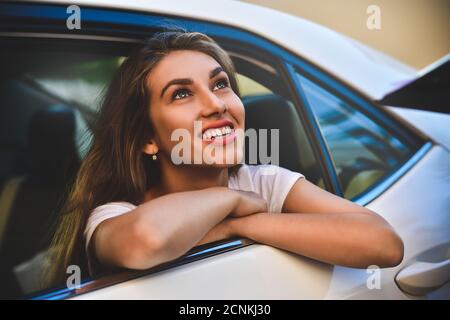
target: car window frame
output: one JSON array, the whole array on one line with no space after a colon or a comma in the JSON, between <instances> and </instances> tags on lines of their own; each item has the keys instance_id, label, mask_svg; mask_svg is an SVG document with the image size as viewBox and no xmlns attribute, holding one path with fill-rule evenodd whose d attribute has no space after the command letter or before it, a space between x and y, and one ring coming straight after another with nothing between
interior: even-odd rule
<instances>
[{"instance_id":1,"label":"car window frame","mask_svg":"<svg viewBox=\"0 0 450 320\"><path fill-rule=\"evenodd\" d=\"M296 87L297 92L303 103L305 108L311 110L312 120L318 127L320 127L303 89L298 75L301 75L314 83L321 88L342 101L371 120L378 126L384 129L389 134L393 135L401 142L409 147L412 151L409 157L390 171L387 175L380 179L374 184L359 194L349 200L364 206L373 201L392 185L426 154L432 146L432 142L419 135L413 130L401 122L391 118L389 112L381 105L361 92L322 70L319 67L308 64L300 59L297 59L286 63ZM333 170L337 179L336 169L332 158ZM331 152L326 148L331 157ZM339 196L343 196L342 191Z\"/></svg>"},{"instance_id":2,"label":"car window frame","mask_svg":"<svg viewBox=\"0 0 450 320\"><path fill-rule=\"evenodd\" d=\"M404 136L399 138L398 134L399 130L395 130L395 132L391 129L382 121L373 118L373 114L367 109L359 107L357 103L346 97L340 92L334 91L325 87L325 86L316 79L313 79L310 75L306 76L297 70L296 71L296 76L301 77L310 81L321 90L332 96L336 99L342 102L351 109L371 121L372 121L375 126L385 131L389 135L395 137L399 142L407 147L410 152L407 154L407 159L403 159L394 167L390 168L389 172L380 179L361 192L348 199L355 202L360 202L362 197L367 198L368 193L384 180L388 178L405 164L406 161L409 160L416 151L418 146L413 144L410 139L405 141ZM304 92L303 83L301 79L297 83L302 93L307 101L304 103L310 105L309 99ZM333 156L330 150L331 155Z\"/></svg>"}]
</instances>

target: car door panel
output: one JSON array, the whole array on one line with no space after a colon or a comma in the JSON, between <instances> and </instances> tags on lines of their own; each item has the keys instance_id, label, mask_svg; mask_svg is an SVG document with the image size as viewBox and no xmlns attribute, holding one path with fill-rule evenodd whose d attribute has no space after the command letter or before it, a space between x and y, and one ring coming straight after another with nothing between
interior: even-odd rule
<instances>
[{"instance_id":1,"label":"car door panel","mask_svg":"<svg viewBox=\"0 0 450 320\"><path fill-rule=\"evenodd\" d=\"M164 271L73 297L75 299L215 299L323 299L328 292L333 266L290 253L283 250L260 244L254 244L249 246L177 267Z\"/></svg>"}]
</instances>

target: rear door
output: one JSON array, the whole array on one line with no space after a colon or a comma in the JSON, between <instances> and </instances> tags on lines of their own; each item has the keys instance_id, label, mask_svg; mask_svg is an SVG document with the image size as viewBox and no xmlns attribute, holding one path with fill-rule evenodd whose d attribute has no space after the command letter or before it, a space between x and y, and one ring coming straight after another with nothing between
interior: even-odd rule
<instances>
[{"instance_id":1,"label":"rear door","mask_svg":"<svg viewBox=\"0 0 450 320\"><path fill-rule=\"evenodd\" d=\"M178 259L145 271L125 271L91 278L83 274L80 288L68 288L63 284L56 288L43 288L33 281L33 276L45 266L45 247L6 267L12 287L2 287L2 295L9 297L25 296L36 299L90 298L189 299L224 299L235 298L278 299L325 298L330 283L333 266L243 239L235 238L197 247ZM82 138L78 151L81 161L89 142L90 130L89 125L94 118L99 94L108 81L114 68L118 67L131 48L140 41L166 24L168 17L130 12L83 8L83 28L79 31L66 29L67 8L63 6L28 4L2 4L1 30L11 59L3 80L26 79L22 84L83 114ZM211 30L211 34L230 52L236 64L243 100L258 96L274 96L295 111L298 106L289 90L276 56L272 55L270 48L255 47L255 43L262 40L248 33L223 26L181 19L172 20L193 30ZM305 157L299 162L290 162L290 166L313 172L319 185L326 188L326 171L315 161L317 145L309 142L305 128L298 127L304 142ZM260 50L262 55L256 55L255 50ZM22 130L26 131L27 125L25 121ZM24 25L24 18L30 23ZM21 243L17 236L14 241Z\"/></svg>"}]
</instances>

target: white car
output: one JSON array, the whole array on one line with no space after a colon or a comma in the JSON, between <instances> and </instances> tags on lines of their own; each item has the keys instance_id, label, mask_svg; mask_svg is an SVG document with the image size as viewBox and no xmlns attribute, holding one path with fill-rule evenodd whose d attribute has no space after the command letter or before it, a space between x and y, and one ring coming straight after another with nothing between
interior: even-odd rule
<instances>
[{"instance_id":1,"label":"white car","mask_svg":"<svg viewBox=\"0 0 450 320\"><path fill-rule=\"evenodd\" d=\"M185 1L58 0L48 1L5 2L0 4L1 77L0 88L1 109L0 126L0 226L1 296L40 299L450 299L450 128L449 69L449 55L425 71L418 71L356 41L312 22L269 9L236 1L221 1L219 10L216 2L205 0ZM303 173L309 180L328 190L380 213L398 232L405 244L404 261L396 267L379 269L375 266L366 270L330 265L245 239L235 238L196 247L178 259L144 271L125 270L91 279L83 276L80 288L47 288L36 293L35 270L48 245L47 234L56 218L53 210L62 190L69 180L58 180L61 164L70 156L75 163L83 157L86 145L82 135L91 129L100 92L131 48L156 31L175 26L208 34L229 52L235 64L246 110L246 128L280 128L280 166ZM69 130L75 138L72 149L56 140ZM77 13L81 13L79 29L72 19ZM43 111L37 121L34 113Z\"/></svg>"}]
</instances>

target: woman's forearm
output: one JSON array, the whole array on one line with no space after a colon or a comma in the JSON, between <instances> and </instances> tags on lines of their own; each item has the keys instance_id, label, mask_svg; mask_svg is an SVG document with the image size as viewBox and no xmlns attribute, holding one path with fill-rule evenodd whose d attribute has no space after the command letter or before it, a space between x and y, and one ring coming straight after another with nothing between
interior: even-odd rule
<instances>
[{"instance_id":1,"label":"woman's forearm","mask_svg":"<svg viewBox=\"0 0 450 320\"><path fill-rule=\"evenodd\" d=\"M340 214L330 213L293 213L285 214L257 213L257 214L231 220L231 227L233 234L251 239L255 241L332 264L337 264L350 267L365 268L372 264L381 267L393 266L400 263L403 257L403 244L401 240L387 223L379 217L364 213L344 213Z\"/></svg>"},{"instance_id":2,"label":"woman's forearm","mask_svg":"<svg viewBox=\"0 0 450 320\"><path fill-rule=\"evenodd\" d=\"M227 216L236 206L238 199L237 194L227 188L216 187L200 190L175 193L169 194L155 199L141 205L136 210L137 216L145 234L146 230L156 233L156 238L160 239L159 243L161 243L160 254L164 256L162 260L171 260L183 254L195 245L212 228Z\"/></svg>"}]
</instances>

